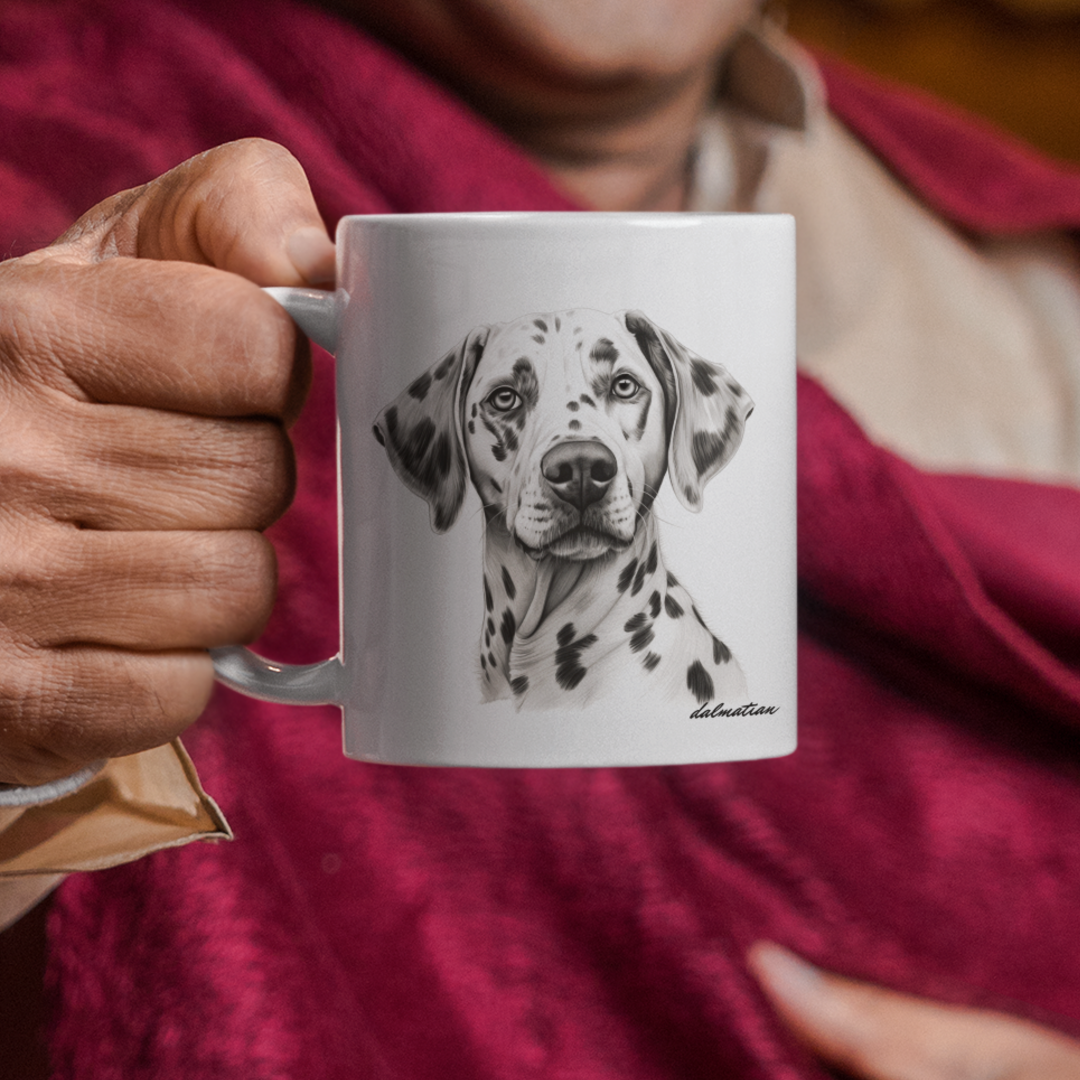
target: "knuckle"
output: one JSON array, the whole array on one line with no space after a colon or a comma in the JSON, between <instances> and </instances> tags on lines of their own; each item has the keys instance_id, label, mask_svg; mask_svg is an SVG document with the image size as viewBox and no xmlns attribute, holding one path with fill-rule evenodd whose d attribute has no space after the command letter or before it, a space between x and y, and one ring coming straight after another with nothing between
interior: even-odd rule
<instances>
[{"instance_id":1,"label":"knuckle","mask_svg":"<svg viewBox=\"0 0 1080 1080\"><path fill-rule=\"evenodd\" d=\"M286 147L274 141L260 137L248 137L224 144L209 152L215 159L219 156L224 158L229 168L233 168L239 165L255 170L268 167L276 169L295 169L301 172L301 167L297 159Z\"/></svg>"},{"instance_id":2,"label":"knuckle","mask_svg":"<svg viewBox=\"0 0 1080 1080\"><path fill-rule=\"evenodd\" d=\"M244 365L247 381L247 388L253 402L262 404L258 411L270 416L285 417L293 397L299 359L306 344L299 336L295 324L280 305L264 294L257 293L258 305L252 304L244 335L240 360Z\"/></svg>"},{"instance_id":3,"label":"knuckle","mask_svg":"<svg viewBox=\"0 0 1080 1080\"><path fill-rule=\"evenodd\" d=\"M296 479L295 457L291 441L279 422L252 420L248 421L230 421L228 429L215 440L214 453L202 462L203 470L199 470L198 490L192 490L192 498L202 497L198 512L200 516L205 514L205 496L211 495L217 507L218 522L237 528L261 530L273 523L289 506L295 493Z\"/></svg>"},{"instance_id":4,"label":"knuckle","mask_svg":"<svg viewBox=\"0 0 1080 1080\"><path fill-rule=\"evenodd\" d=\"M218 633L222 642L249 643L258 637L269 618L273 606L277 584L277 563L273 546L259 532L232 532L227 539L222 538L209 569L212 593L217 609Z\"/></svg>"},{"instance_id":5,"label":"knuckle","mask_svg":"<svg viewBox=\"0 0 1080 1080\"><path fill-rule=\"evenodd\" d=\"M167 742L192 723L204 709L212 685L208 662L202 653L193 664L159 666L153 658L113 651L84 653L78 650L7 650L0 680L0 782L32 785L59 779L96 760L133 753Z\"/></svg>"},{"instance_id":6,"label":"knuckle","mask_svg":"<svg viewBox=\"0 0 1080 1080\"><path fill-rule=\"evenodd\" d=\"M223 387L228 386L233 397L232 410L236 415L259 415L281 418L289 411L305 345L291 319L279 305L255 286L237 275L217 270L203 270L199 277L200 295L196 298L202 327L208 332L205 348L215 356L217 380Z\"/></svg>"},{"instance_id":7,"label":"knuckle","mask_svg":"<svg viewBox=\"0 0 1080 1080\"><path fill-rule=\"evenodd\" d=\"M4 556L0 563L0 607L2 622L8 633L20 633L32 638L34 627L49 620L49 613L65 601L71 579L79 570L70 548L62 542L59 529L33 528L25 520L12 522L10 514L3 534Z\"/></svg>"},{"instance_id":8,"label":"knuckle","mask_svg":"<svg viewBox=\"0 0 1080 1080\"><path fill-rule=\"evenodd\" d=\"M249 463L249 492L254 520L252 524L255 529L263 529L279 518L292 502L296 485L296 467L292 443L282 428L276 423L263 422L253 425Z\"/></svg>"},{"instance_id":9,"label":"knuckle","mask_svg":"<svg viewBox=\"0 0 1080 1080\"><path fill-rule=\"evenodd\" d=\"M43 718L47 713L43 705L49 691L45 672L26 651L15 647L4 649L5 662L0 677L0 781L19 784L39 784L58 778L72 771L73 765L51 747Z\"/></svg>"},{"instance_id":10,"label":"knuckle","mask_svg":"<svg viewBox=\"0 0 1080 1080\"><path fill-rule=\"evenodd\" d=\"M0 683L0 774L0 779L18 784L37 784L60 778L103 755L96 752L96 740L92 735L99 711L93 703L93 684L64 677L61 666L49 664L49 653L26 650L7 650L4 677Z\"/></svg>"},{"instance_id":11,"label":"knuckle","mask_svg":"<svg viewBox=\"0 0 1080 1080\"><path fill-rule=\"evenodd\" d=\"M0 269L0 373L6 394L14 394L16 388L31 384L54 383L64 367L63 356L82 348L81 336L89 330L67 305L57 305L56 295L70 295L79 268L42 252L7 262Z\"/></svg>"}]
</instances>

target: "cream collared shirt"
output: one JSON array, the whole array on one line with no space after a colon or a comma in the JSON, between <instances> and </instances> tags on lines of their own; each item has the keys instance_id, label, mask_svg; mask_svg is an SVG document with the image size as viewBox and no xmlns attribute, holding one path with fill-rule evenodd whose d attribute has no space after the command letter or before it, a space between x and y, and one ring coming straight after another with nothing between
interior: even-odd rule
<instances>
[{"instance_id":1,"label":"cream collared shirt","mask_svg":"<svg viewBox=\"0 0 1080 1080\"><path fill-rule=\"evenodd\" d=\"M709 117L703 136L691 209L740 209L794 214L797 234L797 339L800 368L817 379L851 412L871 438L927 469L1080 483L1080 261L1075 246L1060 235L986 241L959 234L919 202L825 110L817 72L796 45L767 32L742 41L728 89L738 103Z\"/></svg>"}]
</instances>

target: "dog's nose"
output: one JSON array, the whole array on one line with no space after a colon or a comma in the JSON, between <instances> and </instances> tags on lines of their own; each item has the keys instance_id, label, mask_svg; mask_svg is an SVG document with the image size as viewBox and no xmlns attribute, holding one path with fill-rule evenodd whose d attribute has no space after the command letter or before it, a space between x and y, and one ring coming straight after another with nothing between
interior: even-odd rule
<instances>
[{"instance_id":1,"label":"dog's nose","mask_svg":"<svg viewBox=\"0 0 1080 1080\"><path fill-rule=\"evenodd\" d=\"M541 462L541 473L559 498L582 511L602 498L617 473L617 462L611 451L600 442L593 440L575 440L561 443L544 455Z\"/></svg>"}]
</instances>

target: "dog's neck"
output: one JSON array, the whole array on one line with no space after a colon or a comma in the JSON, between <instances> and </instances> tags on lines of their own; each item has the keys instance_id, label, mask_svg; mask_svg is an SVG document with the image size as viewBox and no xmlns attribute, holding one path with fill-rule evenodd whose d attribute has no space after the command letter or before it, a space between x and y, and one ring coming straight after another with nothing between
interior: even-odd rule
<instances>
[{"instance_id":1,"label":"dog's neck","mask_svg":"<svg viewBox=\"0 0 1080 1080\"><path fill-rule=\"evenodd\" d=\"M665 572L659 557L657 526L651 514L645 516L628 550L584 563L547 557L536 560L527 555L498 519L486 522L484 562L485 624L482 636L484 683L491 697L500 696L499 691L512 682L511 667L518 668L525 654L553 656L571 626L574 641L591 635L604 620L615 617L626 623L654 594L665 596Z\"/></svg>"}]
</instances>

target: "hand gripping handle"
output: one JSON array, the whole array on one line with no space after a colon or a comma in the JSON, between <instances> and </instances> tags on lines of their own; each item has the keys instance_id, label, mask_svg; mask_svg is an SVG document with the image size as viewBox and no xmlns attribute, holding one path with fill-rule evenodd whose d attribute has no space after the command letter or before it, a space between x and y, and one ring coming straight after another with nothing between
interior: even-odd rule
<instances>
[{"instance_id":1,"label":"hand gripping handle","mask_svg":"<svg viewBox=\"0 0 1080 1080\"><path fill-rule=\"evenodd\" d=\"M218 681L248 696L262 700L293 704L340 704L342 700L344 667L339 655L315 664L295 665L270 662L241 645L209 649ZM300 328L310 339L331 353L336 353L343 313L349 297L342 289L332 293L313 289L272 287L264 290L284 307Z\"/></svg>"}]
</instances>

